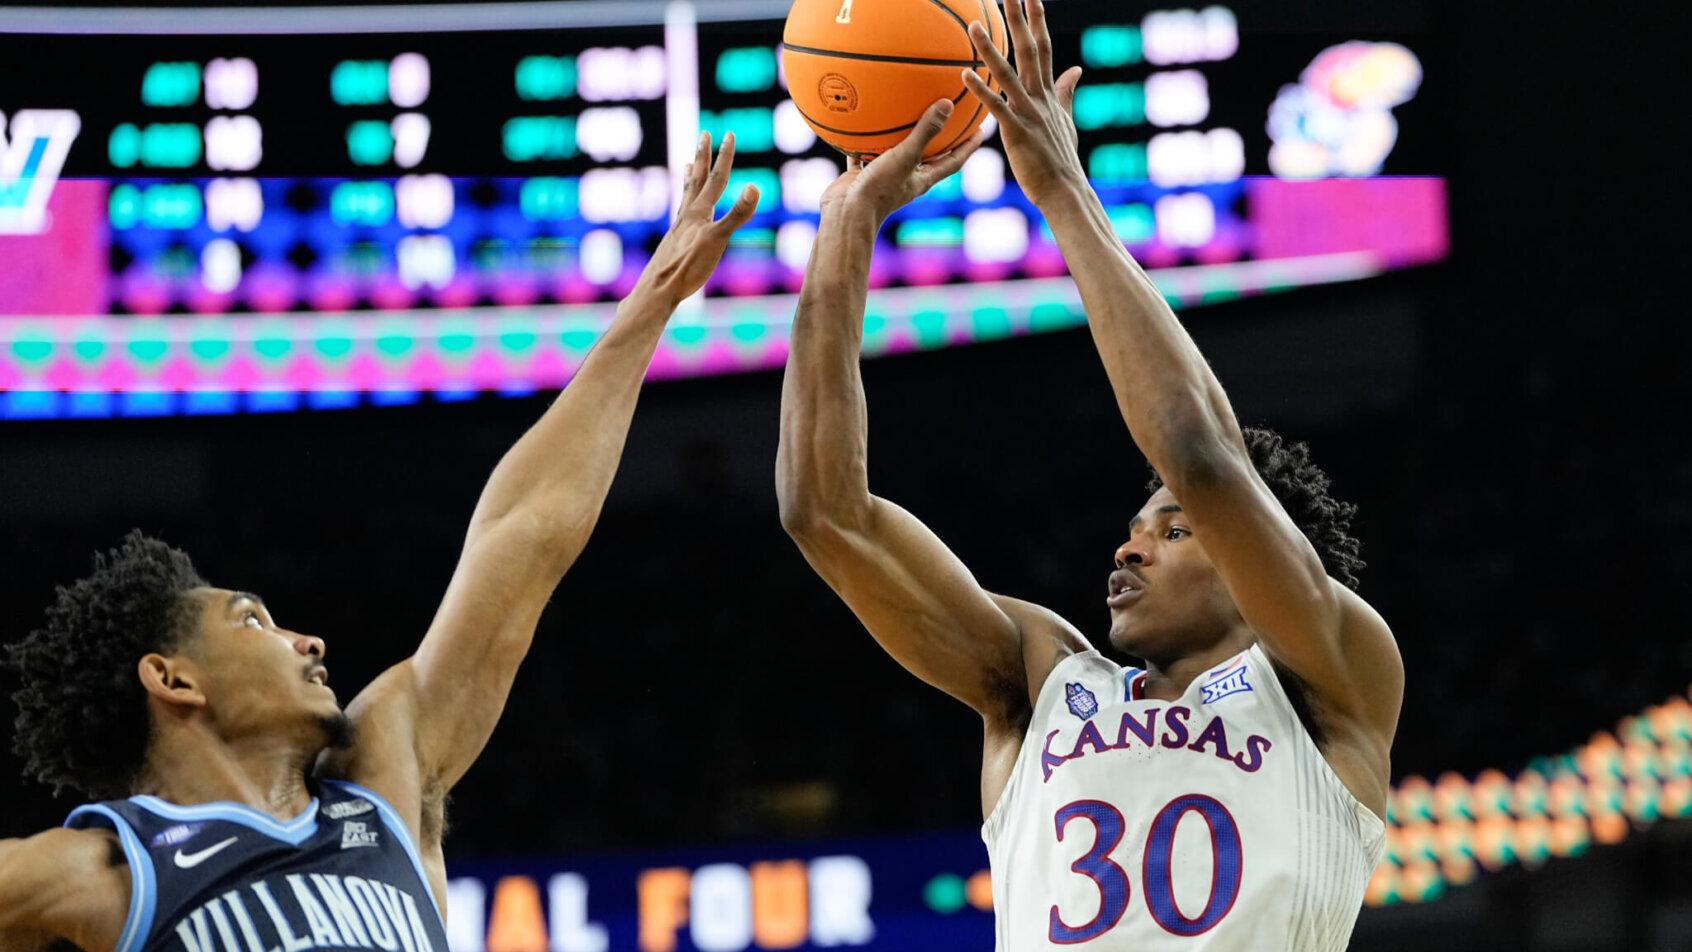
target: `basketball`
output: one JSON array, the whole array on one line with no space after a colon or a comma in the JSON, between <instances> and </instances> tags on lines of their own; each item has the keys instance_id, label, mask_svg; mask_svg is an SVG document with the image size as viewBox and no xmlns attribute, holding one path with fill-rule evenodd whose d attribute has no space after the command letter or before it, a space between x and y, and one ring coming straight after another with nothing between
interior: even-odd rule
<instances>
[{"instance_id":1,"label":"basketball","mask_svg":"<svg viewBox=\"0 0 1692 952\"><path fill-rule=\"evenodd\" d=\"M789 92L800 113L820 137L844 153L869 159L902 142L931 103L945 97L957 104L951 119L926 150L924 159L940 155L963 144L988 115L985 105L968 92L960 78L961 70L971 68L997 90L984 62L977 57L967 29L976 20L986 25L995 47L1008 56L1008 31L996 0L796 0L785 24L783 61Z\"/></svg>"}]
</instances>

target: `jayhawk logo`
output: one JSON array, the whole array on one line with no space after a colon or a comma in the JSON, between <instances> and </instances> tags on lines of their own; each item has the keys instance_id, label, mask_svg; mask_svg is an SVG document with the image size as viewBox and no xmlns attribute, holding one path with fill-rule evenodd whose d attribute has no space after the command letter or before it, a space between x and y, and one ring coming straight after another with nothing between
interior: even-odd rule
<instances>
[{"instance_id":1,"label":"jayhawk logo","mask_svg":"<svg viewBox=\"0 0 1692 952\"><path fill-rule=\"evenodd\" d=\"M1066 683L1065 687L1067 703L1069 710L1078 717L1084 720L1089 719L1098 711L1098 705L1094 694L1082 685L1078 683Z\"/></svg>"}]
</instances>

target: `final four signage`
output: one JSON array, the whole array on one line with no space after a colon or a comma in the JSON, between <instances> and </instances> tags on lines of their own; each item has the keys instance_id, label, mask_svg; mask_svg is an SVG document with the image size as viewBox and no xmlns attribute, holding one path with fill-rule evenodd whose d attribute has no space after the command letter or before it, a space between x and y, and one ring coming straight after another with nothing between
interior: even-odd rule
<instances>
[{"instance_id":1,"label":"final four signage","mask_svg":"<svg viewBox=\"0 0 1692 952\"><path fill-rule=\"evenodd\" d=\"M0 112L0 234L40 234L50 227L47 205L71 145L81 130L77 112L66 110L21 110L9 117Z\"/></svg>"}]
</instances>

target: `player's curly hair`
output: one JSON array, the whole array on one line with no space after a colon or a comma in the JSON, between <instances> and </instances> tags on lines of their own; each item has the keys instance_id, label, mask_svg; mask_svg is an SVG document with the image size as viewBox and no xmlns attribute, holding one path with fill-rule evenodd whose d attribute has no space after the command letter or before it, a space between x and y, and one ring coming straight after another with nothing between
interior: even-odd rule
<instances>
[{"instance_id":1,"label":"player's curly hair","mask_svg":"<svg viewBox=\"0 0 1692 952\"><path fill-rule=\"evenodd\" d=\"M1246 447L1258 473L1297 526L1311 542L1328 574L1355 591L1360 585L1358 574L1366 564L1360 556L1361 542L1349 533L1358 506L1338 500L1329 495L1330 477L1311 460L1307 443L1286 443L1278 433L1267 429L1246 427L1242 429ZM1147 490L1154 492L1164 484L1155 469Z\"/></svg>"},{"instance_id":2,"label":"player's curly hair","mask_svg":"<svg viewBox=\"0 0 1692 952\"><path fill-rule=\"evenodd\" d=\"M139 659L149 653L174 651L193 628L192 602L183 596L191 589L207 585L185 553L136 530L128 534L118 548L95 555L93 573L58 589L55 603L47 611L47 625L8 647L0 664L14 672L23 685L11 695L18 708L13 749L25 762L25 775L54 787L56 795L69 786L100 800L127 797L142 766L151 735L144 690L135 672Z\"/></svg>"}]
</instances>

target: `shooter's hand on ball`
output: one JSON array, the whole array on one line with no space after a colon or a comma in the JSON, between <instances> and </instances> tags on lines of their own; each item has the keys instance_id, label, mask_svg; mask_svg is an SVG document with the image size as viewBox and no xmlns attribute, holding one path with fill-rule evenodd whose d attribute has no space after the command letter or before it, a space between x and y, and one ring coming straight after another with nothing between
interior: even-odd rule
<instances>
[{"instance_id":1,"label":"shooter's hand on ball","mask_svg":"<svg viewBox=\"0 0 1692 952\"><path fill-rule=\"evenodd\" d=\"M1004 0L1016 61L1015 68L995 49L984 26L972 23L969 31L976 50L1006 94L1001 99L974 70L962 71L967 89L986 104L999 125L1014 176L1029 199L1044 210L1045 204L1067 194L1086 194L1090 188L1078 156L1078 138L1071 108L1082 71L1080 67L1072 67L1054 81L1051 40L1042 0Z\"/></svg>"},{"instance_id":2,"label":"shooter's hand on ball","mask_svg":"<svg viewBox=\"0 0 1692 952\"><path fill-rule=\"evenodd\" d=\"M921 159L929 145L943 130L954 109L953 102L940 100L931 105L906 139L897 146L866 164L855 157L848 157L847 171L824 193L821 204L825 218L836 212L861 215L871 220L877 230L892 213L925 193L936 184L957 172L980 145L983 137L978 131L957 148L924 164Z\"/></svg>"},{"instance_id":3,"label":"shooter's hand on ball","mask_svg":"<svg viewBox=\"0 0 1692 952\"><path fill-rule=\"evenodd\" d=\"M758 188L747 185L724 218L715 221L715 209L727 187L735 152L734 133L727 134L714 163L711 156L711 138L708 132L700 135L696 158L688 168L683 185L682 199L675 221L642 274L633 297L641 291L653 293L673 307L700 290L720 263L732 235L753 217L759 198Z\"/></svg>"}]
</instances>

